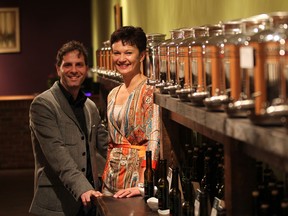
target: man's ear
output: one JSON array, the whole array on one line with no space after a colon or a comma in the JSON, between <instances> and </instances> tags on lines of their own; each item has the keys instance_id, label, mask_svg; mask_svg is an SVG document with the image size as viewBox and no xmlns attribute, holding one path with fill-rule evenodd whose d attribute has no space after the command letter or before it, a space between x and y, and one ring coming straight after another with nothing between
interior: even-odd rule
<instances>
[{"instance_id":1,"label":"man's ear","mask_svg":"<svg viewBox=\"0 0 288 216\"><path fill-rule=\"evenodd\" d=\"M59 66L55 65L58 76L60 76L61 70Z\"/></svg>"}]
</instances>

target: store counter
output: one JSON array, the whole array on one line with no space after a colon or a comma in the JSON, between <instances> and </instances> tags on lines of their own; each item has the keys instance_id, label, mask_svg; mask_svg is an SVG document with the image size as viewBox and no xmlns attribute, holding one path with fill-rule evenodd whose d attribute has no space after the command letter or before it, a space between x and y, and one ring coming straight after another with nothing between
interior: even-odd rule
<instances>
[{"instance_id":1,"label":"store counter","mask_svg":"<svg viewBox=\"0 0 288 216\"><path fill-rule=\"evenodd\" d=\"M139 196L138 197L126 198L118 199L111 196L102 196L94 200L94 202L97 207L97 216L158 216L158 213L151 210L144 200L143 197Z\"/></svg>"}]
</instances>

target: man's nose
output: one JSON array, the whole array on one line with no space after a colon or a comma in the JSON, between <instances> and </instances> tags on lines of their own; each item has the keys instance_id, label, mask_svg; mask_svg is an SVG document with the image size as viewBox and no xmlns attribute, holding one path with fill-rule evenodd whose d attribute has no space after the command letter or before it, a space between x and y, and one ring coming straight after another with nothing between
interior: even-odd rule
<instances>
[{"instance_id":1,"label":"man's nose","mask_svg":"<svg viewBox=\"0 0 288 216\"><path fill-rule=\"evenodd\" d=\"M76 65L72 65L72 71L76 71L77 69Z\"/></svg>"}]
</instances>

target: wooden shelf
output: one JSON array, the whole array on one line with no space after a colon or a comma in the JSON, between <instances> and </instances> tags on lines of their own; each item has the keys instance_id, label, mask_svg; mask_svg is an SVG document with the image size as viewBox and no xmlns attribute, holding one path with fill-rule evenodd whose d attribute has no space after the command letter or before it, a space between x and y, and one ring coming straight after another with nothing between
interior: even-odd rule
<instances>
[{"instance_id":1,"label":"wooden shelf","mask_svg":"<svg viewBox=\"0 0 288 216\"><path fill-rule=\"evenodd\" d=\"M190 103L182 102L178 99L165 94L155 93L155 103L161 107L170 111L170 118L175 121L212 139L223 143L224 144L228 144L235 141L241 142L243 151L254 158L261 160L287 172L288 170L288 135L287 128L283 127L263 127L252 124L250 120L245 118L229 118L225 112L213 112L207 111L205 107L196 107L191 105Z\"/></svg>"},{"instance_id":2,"label":"wooden shelf","mask_svg":"<svg viewBox=\"0 0 288 216\"><path fill-rule=\"evenodd\" d=\"M110 78L103 77L98 75L97 78L97 83L98 81L101 85L103 91L104 88L106 91L110 91L111 90L115 87L121 84L122 83L116 80L114 80Z\"/></svg>"}]
</instances>

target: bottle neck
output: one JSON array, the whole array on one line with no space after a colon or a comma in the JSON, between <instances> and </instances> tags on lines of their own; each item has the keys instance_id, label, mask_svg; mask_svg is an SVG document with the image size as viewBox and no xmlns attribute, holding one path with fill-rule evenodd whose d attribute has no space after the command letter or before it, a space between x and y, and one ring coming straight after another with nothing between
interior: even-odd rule
<instances>
[{"instance_id":1,"label":"bottle neck","mask_svg":"<svg viewBox=\"0 0 288 216\"><path fill-rule=\"evenodd\" d=\"M185 180L185 191L183 195L184 195L184 197L185 201L190 202L188 203L193 204L194 201L193 192L194 189L192 184L191 184L190 180Z\"/></svg>"},{"instance_id":2,"label":"bottle neck","mask_svg":"<svg viewBox=\"0 0 288 216\"><path fill-rule=\"evenodd\" d=\"M151 151L147 152L146 153L146 168L151 168L152 170L152 162L151 155Z\"/></svg>"},{"instance_id":3,"label":"bottle neck","mask_svg":"<svg viewBox=\"0 0 288 216\"><path fill-rule=\"evenodd\" d=\"M178 168L176 168L172 170L172 177L171 188L173 188L178 189L178 185L179 187L178 182L178 172L179 174Z\"/></svg>"},{"instance_id":4,"label":"bottle neck","mask_svg":"<svg viewBox=\"0 0 288 216\"><path fill-rule=\"evenodd\" d=\"M160 178L166 178L167 176L167 161L160 161Z\"/></svg>"}]
</instances>

